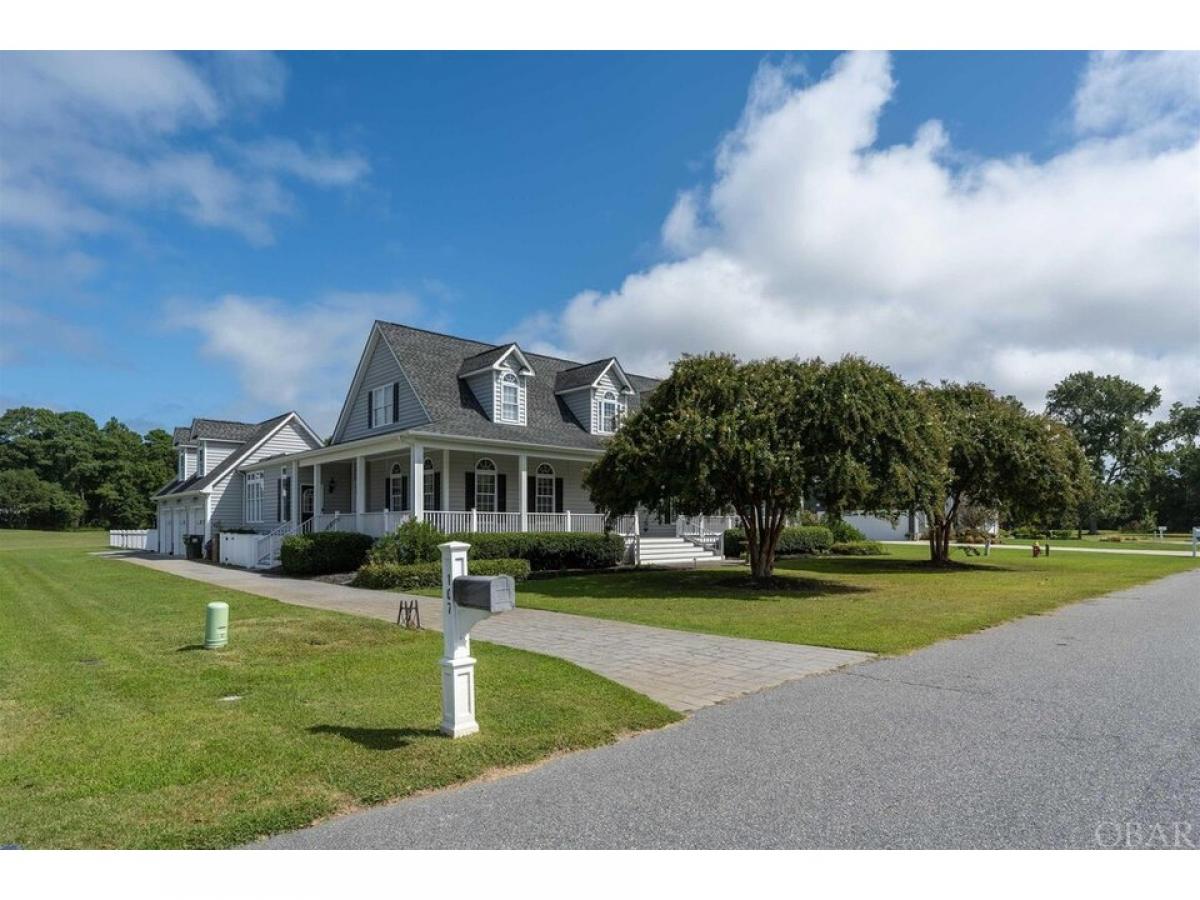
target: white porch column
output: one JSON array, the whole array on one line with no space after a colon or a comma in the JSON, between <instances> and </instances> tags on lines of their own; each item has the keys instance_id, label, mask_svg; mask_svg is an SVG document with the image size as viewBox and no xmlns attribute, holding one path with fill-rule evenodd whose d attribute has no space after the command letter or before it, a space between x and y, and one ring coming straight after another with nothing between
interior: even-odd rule
<instances>
[{"instance_id":1,"label":"white porch column","mask_svg":"<svg viewBox=\"0 0 1200 900\"><path fill-rule=\"evenodd\" d=\"M518 486L520 521L520 532L528 532L528 497L527 493L528 477L528 460L526 454L522 453L519 457L519 481Z\"/></svg>"},{"instance_id":2,"label":"white porch column","mask_svg":"<svg viewBox=\"0 0 1200 900\"><path fill-rule=\"evenodd\" d=\"M450 511L450 481L451 477L450 468L450 449L443 449L442 454L441 479L441 494L440 509L446 511Z\"/></svg>"},{"instance_id":3,"label":"white porch column","mask_svg":"<svg viewBox=\"0 0 1200 900\"><path fill-rule=\"evenodd\" d=\"M424 446L419 444L413 444L410 452L411 464L411 473L410 480L411 500L410 507L414 519L421 522L424 518Z\"/></svg>"},{"instance_id":4,"label":"white porch column","mask_svg":"<svg viewBox=\"0 0 1200 900\"><path fill-rule=\"evenodd\" d=\"M323 498L324 490L322 476L322 467L319 462L313 464L313 513L315 519L323 514Z\"/></svg>"},{"instance_id":5,"label":"white porch column","mask_svg":"<svg viewBox=\"0 0 1200 900\"><path fill-rule=\"evenodd\" d=\"M362 515L366 510L366 456L360 455L355 457L354 476L354 508L356 519L356 529L361 531Z\"/></svg>"},{"instance_id":6,"label":"white porch column","mask_svg":"<svg viewBox=\"0 0 1200 900\"><path fill-rule=\"evenodd\" d=\"M300 501L301 488L300 484L299 465L298 461L292 461L290 468L290 475L291 489L289 498L290 502L290 520L294 530L298 530L300 525L300 512L301 508Z\"/></svg>"}]
</instances>

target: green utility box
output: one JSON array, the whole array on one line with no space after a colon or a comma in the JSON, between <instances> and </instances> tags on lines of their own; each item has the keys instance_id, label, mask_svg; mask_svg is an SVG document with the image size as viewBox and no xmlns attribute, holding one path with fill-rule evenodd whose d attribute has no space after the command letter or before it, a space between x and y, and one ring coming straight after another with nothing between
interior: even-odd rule
<instances>
[{"instance_id":1,"label":"green utility box","mask_svg":"<svg viewBox=\"0 0 1200 900\"><path fill-rule=\"evenodd\" d=\"M228 628L229 608L227 603L217 601L208 603L206 611L205 634L204 649L218 649L227 645L228 639Z\"/></svg>"}]
</instances>

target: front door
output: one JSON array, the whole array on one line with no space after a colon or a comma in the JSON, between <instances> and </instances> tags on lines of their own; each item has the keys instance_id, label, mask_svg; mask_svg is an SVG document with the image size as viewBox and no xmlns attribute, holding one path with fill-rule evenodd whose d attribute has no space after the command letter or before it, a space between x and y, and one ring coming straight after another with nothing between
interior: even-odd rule
<instances>
[{"instance_id":1,"label":"front door","mask_svg":"<svg viewBox=\"0 0 1200 900\"><path fill-rule=\"evenodd\" d=\"M301 522L307 521L312 518L314 506L314 489L312 485L304 485L301 489Z\"/></svg>"}]
</instances>

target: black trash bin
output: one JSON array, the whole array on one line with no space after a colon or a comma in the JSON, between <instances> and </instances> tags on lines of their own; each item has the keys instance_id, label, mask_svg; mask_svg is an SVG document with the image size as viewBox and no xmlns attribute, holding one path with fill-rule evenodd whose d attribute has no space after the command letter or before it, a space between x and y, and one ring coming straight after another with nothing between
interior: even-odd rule
<instances>
[{"instance_id":1,"label":"black trash bin","mask_svg":"<svg viewBox=\"0 0 1200 900\"><path fill-rule=\"evenodd\" d=\"M187 559L201 559L203 551L203 535L186 535L184 539Z\"/></svg>"}]
</instances>

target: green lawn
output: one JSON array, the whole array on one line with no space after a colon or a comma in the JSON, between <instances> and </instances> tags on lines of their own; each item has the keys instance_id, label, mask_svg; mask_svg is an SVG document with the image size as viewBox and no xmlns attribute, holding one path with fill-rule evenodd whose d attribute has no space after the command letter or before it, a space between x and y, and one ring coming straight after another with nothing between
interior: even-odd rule
<instances>
[{"instance_id":1,"label":"green lawn","mask_svg":"<svg viewBox=\"0 0 1200 900\"><path fill-rule=\"evenodd\" d=\"M1049 542L1052 549L1060 547L1114 550L1157 550L1191 553L1191 542L1180 539L1161 541L1151 538L1140 538L1136 540L1104 541L1095 536L1084 535L1083 539L1053 539ZM1032 539L1005 538L1003 544L1008 545L1029 546L1033 543ZM1039 540L1040 544L1045 544L1046 540Z\"/></svg>"},{"instance_id":2,"label":"green lawn","mask_svg":"<svg viewBox=\"0 0 1200 900\"><path fill-rule=\"evenodd\" d=\"M531 763L553 753L603 744L623 733L665 725L679 716L657 703L564 661L476 642L480 735L452 741L437 734L440 711L440 634L408 632L385 623L295 607L174 577L87 553L104 545L102 533L55 535L0 531L0 842L37 847L222 847L302 825L329 814L475 778L492 769ZM223 651L200 650L205 602L224 599L231 606L231 644Z\"/></svg>"},{"instance_id":3,"label":"green lawn","mask_svg":"<svg viewBox=\"0 0 1200 900\"><path fill-rule=\"evenodd\" d=\"M518 591L518 605L691 631L891 653L906 652L947 637L969 633L1021 615L1042 611L1195 567L1190 558L1064 553L1035 560L1016 551L1001 551L943 571L926 565L927 548L890 546L888 557L794 559L781 562L776 572L795 581L796 590L761 592L741 586L746 569L697 569L569 577L525 582ZM954 559L967 559L957 550Z\"/></svg>"}]
</instances>

